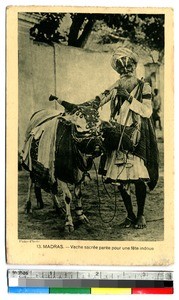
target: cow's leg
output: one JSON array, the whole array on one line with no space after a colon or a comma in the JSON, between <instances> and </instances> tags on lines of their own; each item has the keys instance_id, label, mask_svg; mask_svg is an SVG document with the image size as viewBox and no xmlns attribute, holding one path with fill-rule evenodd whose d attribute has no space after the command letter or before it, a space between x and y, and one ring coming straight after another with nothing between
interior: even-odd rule
<instances>
[{"instance_id":1,"label":"cow's leg","mask_svg":"<svg viewBox=\"0 0 179 300\"><path fill-rule=\"evenodd\" d=\"M32 212L31 197L33 184L32 180L29 176L28 189L27 200L25 206L25 213L32 213Z\"/></svg>"},{"instance_id":2,"label":"cow's leg","mask_svg":"<svg viewBox=\"0 0 179 300\"><path fill-rule=\"evenodd\" d=\"M74 191L76 200L77 202L77 207L76 205L75 210L78 220L79 220L86 223L89 223L89 220L88 219L83 212L82 203L82 197L81 188L81 184L76 184L75 187Z\"/></svg>"},{"instance_id":3,"label":"cow's leg","mask_svg":"<svg viewBox=\"0 0 179 300\"><path fill-rule=\"evenodd\" d=\"M57 212L57 213L61 214L65 214L65 211L63 207L62 207L57 195L58 194L55 194L51 193L52 198L53 202L53 205L55 209Z\"/></svg>"},{"instance_id":4,"label":"cow's leg","mask_svg":"<svg viewBox=\"0 0 179 300\"><path fill-rule=\"evenodd\" d=\"M35 194L37 201L37 206L39 209L43 209L44 207L44 203L42 197L41 188L36 186L35 184L34 189Z\"/></svg>"},{"instance_id":5,"label":"cow's leg","mask_svg":"<svg viewBox=\"0 0 179 300\"><path fill-rule=\"evenodd\" d=\"M74 227L72 218L71 213L71 206L72 196L66 183L65 183L61 181L58 183L60 183L63 193L63 198L65 203L66 209L66 218L65 227L65 231L70 232L74 231Z\"/></svg>"}]
</instances>

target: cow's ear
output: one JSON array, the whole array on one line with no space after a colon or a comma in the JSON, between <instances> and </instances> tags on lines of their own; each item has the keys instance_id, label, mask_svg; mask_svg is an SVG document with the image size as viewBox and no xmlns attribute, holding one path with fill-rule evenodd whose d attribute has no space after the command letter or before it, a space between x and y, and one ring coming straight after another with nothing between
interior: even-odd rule
<instances>
[{"instance_id":1,"label":"cow's ear","mask_svg":"<svg viewBox=\"0 0 179 300\"><path fill-rule=\"evenodd\" d=\"M100 104L100 99L97 95L96 98L91 102L93 103L91 103L93 108L96 109L98 109Z\"/></svg>"}]
</instances>

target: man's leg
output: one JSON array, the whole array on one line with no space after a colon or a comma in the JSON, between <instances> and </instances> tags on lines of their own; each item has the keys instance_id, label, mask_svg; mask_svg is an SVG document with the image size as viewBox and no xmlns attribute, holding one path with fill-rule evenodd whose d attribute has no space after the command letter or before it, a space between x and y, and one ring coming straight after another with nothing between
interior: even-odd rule
<instances>
[{"instance_id":1,"label":"man's leg","mask_svg":"<svg viewBox=\"0 0 179 300\"><path fill-rule=\"evenodd\" d=\"M123 200L125 207L127 211L127 216L125 220L125 221L120 224L120 227L124 228L128 228L135 223L136 219L136 217L133 211L132 203L131 199L130 192L127 191L122 184L119 186L119 190Z\"/></svg>"},{"instance_id":2,"label":"man's leg","mask_svg":"<svg viewBox=\"0 0 179 300\"><path fill-rule=\"evenodd\" d=\"M135 228L140 229L145 228L146 226L146 221L144 215L144 211L146 195L146 186L145 182L141 181L139 181L135 183L135 188L137 203L138 208L136 224L135 223Z\"/></svg>"}]
</instances>

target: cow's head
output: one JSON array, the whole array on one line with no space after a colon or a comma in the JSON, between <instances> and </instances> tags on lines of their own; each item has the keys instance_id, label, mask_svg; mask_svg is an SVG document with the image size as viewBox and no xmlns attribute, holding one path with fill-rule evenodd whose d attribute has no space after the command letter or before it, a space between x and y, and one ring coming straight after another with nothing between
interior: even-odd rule
<instances>
[{"instance_id":1,"label":"cow's head","mask_svg":"<svg viewBox=\"0 0 179 300\"><path fill-rule=\"evenodd\" d=\"M99 101L100 100L96 99L94 101L85 103L84 104L80 104L75 111L71 116L71 122L74 124L73 137L80 151L90 156L90 155L95 157L100 155L102 150L102 142L101 135L99 130L100 122L98 110L99 106Z\"/></svg>"}]
</instances>

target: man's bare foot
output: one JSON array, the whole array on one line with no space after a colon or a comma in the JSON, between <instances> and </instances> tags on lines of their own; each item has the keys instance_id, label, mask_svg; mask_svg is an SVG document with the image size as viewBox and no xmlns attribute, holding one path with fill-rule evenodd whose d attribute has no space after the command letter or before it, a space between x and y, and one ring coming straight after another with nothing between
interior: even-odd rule
<instances>
[{"instance_id":1,"label":"man's bare foot","mask_svg":"<svg viewBox=\"0 0 179 300\"><path fill-rule=\"evenodd\" d=\"M135 224L135 219L131 219L127 217L125 218L127 219L123 220L125 221L120 224L119 225L120 228L129 228Z\"/></svg>"},{"instance_id":2,"label":"man's bare foot","mask_svg":"<svg viewBox=\"0 0 179 300\"><path fill-rule=\"evenodd\" d=\"M137 218L137 219L135 223L134 228L139 229L147 228L146 227L146 221L144 216L142 215L138 217Z\"/></svg>"}]
</instances>

